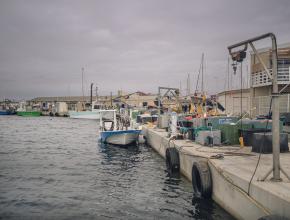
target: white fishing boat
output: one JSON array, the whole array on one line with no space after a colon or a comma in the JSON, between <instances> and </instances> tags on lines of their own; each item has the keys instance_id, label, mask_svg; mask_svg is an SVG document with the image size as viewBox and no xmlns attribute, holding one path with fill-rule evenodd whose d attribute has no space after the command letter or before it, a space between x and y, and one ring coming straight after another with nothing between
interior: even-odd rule
<instances>
[{"instance_id":1,"label":"white fishing boat","mask_svg":"<svg viewBox=\"0 0 290 220\"><path fill-rule=\"evenodd\" d=\"M92 101L92 96L93 82L91 85L91 110L84 110L85 103L83 101L82 106L82 108L80 108L84 111L69 111L69 116L70 118L79 119L88 119L99 120L100 118L100 110L104 109L105 108L103 104L99 103L98 99L98 95L97 91L98 87L96 87L96 97L97 97L96 101ZM83 99L84 101L84 98Z\"/></svg>"},{"instance_id":2,"label":"white fishing boat","mask_svg":"<svg viewBox=\"0 0 290 220\"><path fill-rule=\"evenodd\" d=\"M79 119L92 119L99 120L100 118L100 112L103 108L104 110L104 106L96 101L93 103L91 111L69 111L69 116L70 118Z\"/></svg>"},{"instance_id":3,"label":"white fishing boat","mask_svg":"<svg viewBox=\"0 0 290 220\"><path fill-rule=\"evenodd\" d=\"M135 129L130 129L130 127L125 126L129 124L123 120L117 119L116 110L101 110L100 113L100 141L104 143L107 143L117 145L128 145L138 141L139 133L140 135L141 130ZM129 123L130 126L130 121Z\"/></svg>"}]
</instances>

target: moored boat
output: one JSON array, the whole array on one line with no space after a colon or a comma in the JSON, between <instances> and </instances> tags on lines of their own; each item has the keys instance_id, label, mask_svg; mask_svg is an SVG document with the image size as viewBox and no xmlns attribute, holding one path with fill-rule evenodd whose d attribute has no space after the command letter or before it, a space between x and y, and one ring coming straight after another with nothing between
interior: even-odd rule
<instances>
[{"instance_id":1,"label":"moored boat","mask_svg":"<svg viewBox=\"0 0 290 220\"><path fill-rule=\"evenodd\" d=\"M36 117L41 116L41 112L40 110L36 110L35 107L36 106L26 106L26 103L25 102L21 102L20 105L21 106L17 109L16 114L19 116L32 117Z\"/></svg>"},{"instance_id":2,"label":"moored boat","mask_svg":"<svg viewBox=\"0 0 290 220\"><path fill-rule=\"evenodd\" d=\"M1 107L0 105L0 115L12 115L16 114L16 113L15 109L11 106L6 105L2 105Z\"/></svg>"},{"instance_id":3,"label":"moored boat","mask_svg":"<svg viewBox=\"0 0 290 220\"><path fill-rule=\"evenodd\" d=\"M79 119L93 119L97 120L99 119L99 115L98 112L88 111L69 111L69 116L70 118Z\"/></svg>"},{"instance_id":4,"label":"moored boat","mask_svg":"<svg viewBox=\"0 0 290 220\"><path fill-rule=\"evenodd\" d=\"M41 116L41 112L39 111L17 111L17 115L20 116L30 117L30 116L34 117L32 116L36 117Z\"/></svg>"},{"instance_id":5,"label":"moored boat","mask_svg":"<svg viewBox=\"0 0 290 220\"><path fill-rule=\"evenodd\" d=\"M105 131L101 132L101 140L106 143L118 145L127 145L136 142L141 131L139 130L117 130L113 131Z\"/></svg>"},{"instance_id":6,"label":"moored boat","mask_svg":"<svg viewBox=\"0 0 290 220\"><path fill-rule=\"evenodd\" d=\"M70 118L79 119L92 119L99 120L100 118L100 110L102 110L104 108L102 104L101 104L96 101L94 102L93 102L91 111L69 111L69 116Z\"/></svg>"},{"instance_id":7,"label":"moored boat","mask_svg":"<svg viewBox=\"0 0 290 220\"><path fill-rule=\"evenodd\" d=\"M100 141L104 143L107 143L117 145L128 145L138 141L139 133L140 135L141 130L135 129L131 129L127 127L123 130L120 129L122 121L117 121L116 112L116 110L101 110L100 113Z\"/></svg>"},{"instance_id":8,"label":"moored boat","mask_svg":"<svg viewBox=\"0 0 290 220\"><path fill-rule=\"evenodd\" d=\"M8 114L10 113L5 110L0 110L0 115L10 115Z\"/></svg>"}]
</instances>

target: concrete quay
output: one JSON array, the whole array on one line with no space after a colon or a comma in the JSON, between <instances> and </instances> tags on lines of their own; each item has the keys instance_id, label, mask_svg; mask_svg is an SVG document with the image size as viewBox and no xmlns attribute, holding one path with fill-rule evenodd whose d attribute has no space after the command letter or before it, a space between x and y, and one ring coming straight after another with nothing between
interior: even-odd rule
<instances>
[{"instance_id":1,"label":"concrete quay","mask_svg":"<svg viewBox=\"0 0 290 220\"><path fill-rule=\"evenodd\" d=\"M174 147L178 150L180 163L180 172L190 181L192 181L192 167L194 162L202 161L206 161L210 169L212 184L212 199L232 215L238 219L257 219L263 216L272 215L277 215L290 218L290 181L281 172L282 182L274 182L270 181L270 177L264 181L258 181L272 168L272 154L262 154L260 160L256 173L252 180L251 184L249 184L255 169L258 160L259 154L251 152L251 147L246 147L242 148L231 146L207 147L198 144L189 140L179 140L169 141L165 129L151 128L144 126L143 131L146 137L147 143L154 149L164 158L166 158L166 149L169 147ZM288 175L290 174L290 153L280 153L281 165ZM223 158L218 159L217 154L222 154Z\"/></svg>"}]
</instances>

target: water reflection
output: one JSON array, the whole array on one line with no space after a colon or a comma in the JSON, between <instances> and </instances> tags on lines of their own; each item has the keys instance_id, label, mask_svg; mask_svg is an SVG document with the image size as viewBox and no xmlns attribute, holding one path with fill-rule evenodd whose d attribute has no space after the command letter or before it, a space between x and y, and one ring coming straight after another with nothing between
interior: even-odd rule
<instances>
[{"instance_id":1,"label":"water reflection","mask_svg":"<svg viewBox=\"0 0 290 220\"><path fill-rule=\"evenodd\" d=\"M188 216L190 216L194 219L209 219L207 220L234 219L229 215L224 213L222 209L211 199L204 199L194 194L195 193L191 190L187 195L187 199L191 200L191 205L185 205L186 210L188 214ZM169 172L171 171L167 169L165 170L166 176L164 183L164 187L163 190L167 192L169 198L175 198L180 200L180 198L184 197L184 191L180 189L184 188L184 181L187 182L187 180L183 179L185 178L179 174L181 173L175 173ZM179 215L181 215L182 214L180 212ZM185 216L184 213L182 215Z\"/></svg>"},{"instance_id":2,"label":"water reflection","mask_svg":"<svg viewBox=\"0 0 290 220\"><path fill-rule=\"evenodd\" d=\"M102 164L104 165L108 165L113 164L115 165L119 164L121 169L125 171L136 166L142 159L142 155L140 155L141 151L139 146L134 145L124 146L119 146L101 143L99 145L99 152L101 153L102 159Z\"/></svg>"}]
</instances>

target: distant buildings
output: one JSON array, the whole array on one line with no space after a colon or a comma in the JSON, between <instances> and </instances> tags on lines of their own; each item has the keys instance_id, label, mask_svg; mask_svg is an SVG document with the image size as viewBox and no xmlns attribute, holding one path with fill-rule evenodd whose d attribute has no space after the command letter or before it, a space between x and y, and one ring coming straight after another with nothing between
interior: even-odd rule
<instances>
[{"instance_id":1,"label":"distant buildings","mask_svg":"<svg viewBox=\"0 0 290 220\"><path fill-rule=\"evenodd\" d=\"M142 92L135 92L130 94L119 91L118 95L106 96L98 96L100 97L93 96L92 99L94 101L98 100L99 103L102 104L108 108L113 107L119 106L123 106L127 105L136 107L147 106L154 106L154 102L158 95L147 94ZM87 110L91 109L90 96L65 96L61 97L39 97L29 100L28 104L32 106L39 105L40 108L45 111L52 111L53 107L59 102L63 102L67 104L69 110L81 110L82 106L82 103L85 103L85 107Z\"/></svg>"}]
</instances>

